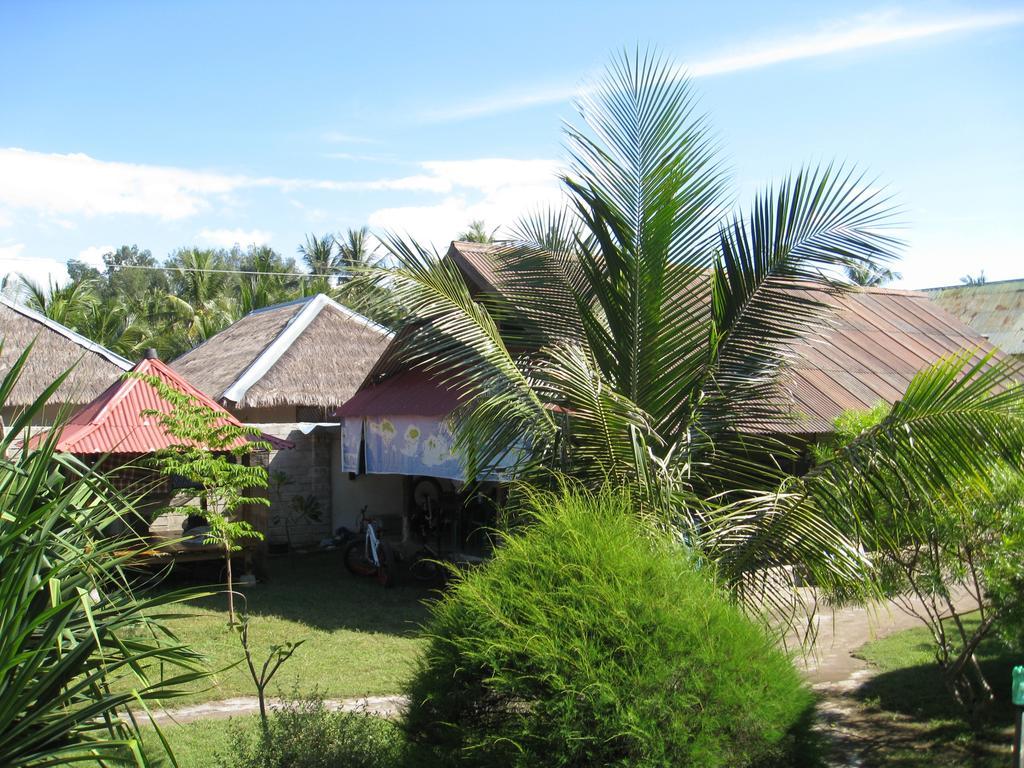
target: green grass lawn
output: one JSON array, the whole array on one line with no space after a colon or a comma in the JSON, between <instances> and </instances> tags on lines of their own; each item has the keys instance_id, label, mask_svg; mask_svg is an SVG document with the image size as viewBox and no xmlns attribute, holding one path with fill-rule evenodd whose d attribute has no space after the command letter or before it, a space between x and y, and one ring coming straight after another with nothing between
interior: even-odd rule
<instances>
[{"instance_id":1,"label":"green grass lawn","mask_svg":"<svg viewBox=\"0 0 1024 768\"><path fill-rule=\"evenodd\" d=\"M973 727L946 691L935 659L930 634L922 626L865 644L855 655L865 660L880 673L856 691L862 710L863 738L869 749L866 765L941 768L948 766L1002 766L1008 764L1013 730L1013 709L1009 701L1011 667L1024 661L1024 653L1011 653L992 636L980 645L978 659L995 692L996 702ZM977 619L969 616L970 625L976 625Z\"/></svg>"},{"instance_id":2,"label":"green grass lawn","mask_svg":"<svg viewBox=\"0 0 1024 768\"><path fill-rule=\"evenodd\" d=\"M353 577L344 570L339 552L320 552L270 559L270 582L243 589L250 618L250 645L260 663L272 645L290 641L306 641L274 679L269 694L308 693L316 689L325 699L400 692L424 642L415 636L426 615L425 601L431 592L404 582L386 590L371 580ZM212 669L225 668L243 657L237 633L227 627L226 596L217 594L185 607L186 617L170 622L180 639L205 655ZM244 664L220 672L192 695L166 702L171 706L256 693Z\"/></svg>"}]
</instances>

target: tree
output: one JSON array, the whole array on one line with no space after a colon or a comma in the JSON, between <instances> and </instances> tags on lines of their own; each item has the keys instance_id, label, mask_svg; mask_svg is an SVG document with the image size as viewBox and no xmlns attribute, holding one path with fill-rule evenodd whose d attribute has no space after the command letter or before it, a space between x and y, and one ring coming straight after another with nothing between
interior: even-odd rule
<instances>
[{"instance_id":1,"label":"tree","mask_svg":"<svg viewBox=\"0 0 1024 768\"><path fill-rule=\"evenodd\" d=\"M751 575L800 562L825 589L868 589L869 561L859 546L857 516L864 510L838 489L856 477L872 483L870 467L863 464L862 440L886 445L903 476L923 489L943 487L947 474L967 473L1024 437L1024 397L1005 365L994 360L960 379L945 374L963 358L922 373L876 432L855 441L806 479L784 471L785 460L796 458L784 442L765 435L763 424L787 424L775 390L785 345L810 332L828 317L828 303L812 299L793 285L812 285L831 296L851 288L829 276L851 267L878 267L894 259L899 244L885 231L891 212L857 173L832 166L802 170L756 196L748 210L727 214L727 184L706 119L696 114L690 83L658 56L635 54L614 59L604 80L581 99L585 126L566 128L572 164L562 179L570 208L528 217L497 254L500 295L472 296L454 263L413 242L390 236L386 243L396 265L386 276L410 318L406 362L458 382L469 405L456 415L456 441L472 477L502 469L530 483L543 483L552 470L565 471L591 489L609 483L632 490L637 513L656 516L690 542L752 609L787 613L801 605L791 594Z\"/></svg>"},{"instance_id":2,"label":"tree","mask_svg":"<svg viewBox=\"0 0 1024 768\"><path fill-rule=\"evenodd\" d=\"M267 473L263 467L246 465L243 459L254 451L269 446L249 438L259 434L257 429L230 424L221 414L187 394L170 386L158 377L132 373L148 383L171 408L167 411L149 411L146 415L158 418L163 427L175 440L175 445L157 452L153 462L160 473L168 478L183 478L192 485L182 493L200 502L199 511L210 527L205 541L222 547L226 566L229 626L235 624L232 555L241 549L238 542L244 539L262 539L263 535L246 521L236 519L235 515L245 505L269 505L269 500L256 492L267 487Z\"/></svg>"},{"instance_id":3,"label":"tree","mask_svg":"<svg viewBox=\"0 0 1024 768\"><path fill-rule=\"evenodd\" d=\"M461 241L481 243L492 243L498 228L488 231L483 220L474 220L469 225L467 229L459 234L456 239Z\"/></svg>"},{"instance_id":4,"label":"tree","mask_svg":"<svg viewBox=\"0 0 1024 768\"><path fill-rule=\"evenodd\" d=\"M338 247L343 280L348 280L358 275L360 270L364 270L375 265L377 261L374 257L375 249L370 247L371 238L368 227L364 226L358 229L349 228L343 237L339 236L334 239Z\"/></svg>"},{"instance_id":5,"label":"tree","mask_svg":"<svg viewBox=\"0 0 1024 768\"><path fill-rule=\"evenodd\" d=\"M979 286L984 284L988 281L983 270L982 269L976 277L969 274L960 278L961 283L968 286Z\"/></svg>"},{"instance_id":6,"label":"tree","mask_svg":"<svg viewBox=\"0 0 1024 768\"><path fill-rule=\"evenodd\" d=\"M19 444L48 401L69 373L62 374L0 434L0 554L0 612L3 629L0 664L0 765L16 767L75 764L148 766L160 763L143 750L139 714L144 708L188 691L188 684L205 676L199 655L178 641L168 621L186 600L201 596L192 590L158 590L141 597L133 592L129 565L153 544L139 539L110 537L109 530L136 518L132 500L118 492L99 470L55 449L59 428L33 447ZM18 358L0 383L0 407L20 376L32 353L31 344ZM150 747L160 747L161 739L146 739Z\"/></svg>"},{"instance_id":7,"label":"tree","mask_svg":"<svg viewBox=\"0 0 1024 768\"><path fill-rule=\"evenodd\" d=\"M875 482L856 493L870 513L860 517L862 540L872 556L873 575L886 596L925 625L933 637L936 660L943 673L944 682L956 701L972 713L992 700L992 689L975 657L975 650L1001 623L1024 610L1024 597L1016 577L1005 578L1005 564L1024 562L1024 478L1001 462L985 467L980 475L957 478L944 491L923 493L897 476L898 470L882 455L869 457ZM847 412L838 418L833 436L813 449L818 463L832 462L838 447L845 446L878 427L889 415L892 408L881 402L868 412ZM954 592L958 588L966 594L966 605L958 604ZM976 611L980 621L970 626L965 617ZM902 486L902 493L894 496L889 490ZM862 451L872 454L870 443Z\"/></svg>"},{"instance_id":8,"label":"tree","mask_svg":"<svg viewBox=\"0 0 1024 768\"><path fill-rule=\"evenodd\" d=\"M888 268L876 265L847 266L846 271L847 277L852 284L864 287L878 287L902 278L901 274Z\"/></svg>"},{"instance_id":9,"label":"tree","mask_svg":"<svg viewBox=\"0 0 1024 768\"><path fill-rule=\"evenodd\" d=\"M306 290L313 292L326 292L334 282L341 269L341 259L336 249L336 243L332 235L317 236L313 234L308 234L304 243L297 249L310 273L316 277L311 281L307 281L308 285Z\"/></svg>"},{"instance_id":10,"label":"tree","mask_svg":"<svg viewBox=\"0 0 1024 768\"><path fill-rule=\"evenodd\" d=\"M26 305L51 319L73 328L96 302L95 284L90 280L70 281L62 285L49 278L45 288L25 275L19 275L21 292L27 296Z\"/></svg>"}]
</instances>

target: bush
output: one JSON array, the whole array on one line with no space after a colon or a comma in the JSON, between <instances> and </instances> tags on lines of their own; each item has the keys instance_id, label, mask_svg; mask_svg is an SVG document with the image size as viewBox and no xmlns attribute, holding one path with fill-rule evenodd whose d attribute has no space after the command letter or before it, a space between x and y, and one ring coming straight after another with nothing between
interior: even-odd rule
<instances>
[{"instance_id":1,"label":"bush","mask_svg":"<svg viewBox=\"0 0 1024 768\"><path fill-rule=\"evenodd\" d=\"M525 533L505 536L491 564L464 575L434 607L427 628L429 647L411 684L406 726L412 742L432 749L443 764L521 766L748 766L777 760L791 766L797 731L809 722L813 699L787 657L772 648L763 631L744 616L674 542L639 523L624 496L607 492L597 497L568 493L534 498Z\"/></svg>"},{"instance_id":2,"label":"bush","mask_svg":"<svg viewBox=\"0 0 1024 768\"><path fill-rule=\"evenodd\" d=\"M259 728L238 728L232 732L228 754L217 754L219 768L393 768L401 763L404 755L404 736L400 728L388 720L364 713L339 713L328 710L320 696L307 698L292 698L271 710L266 734Z\"/></svg>"}]
</instances>

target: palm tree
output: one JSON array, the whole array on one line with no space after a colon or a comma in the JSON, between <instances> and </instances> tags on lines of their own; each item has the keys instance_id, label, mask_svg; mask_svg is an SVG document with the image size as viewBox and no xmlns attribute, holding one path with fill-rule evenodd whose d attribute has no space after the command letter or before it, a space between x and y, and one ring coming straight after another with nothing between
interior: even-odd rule
<instances>
[{"instance_id":1,"label":"palm tree","mask_svg":"<svg viewBox=\"0 0 1024 768\"><path fill-rule=\"evenodd\" d=\"M847 278L852 284L863 287L878 287L902 278L901 274L881 265L859 265L846 267Z\"/></svg>"},{"instance_id":2,"label":"palm tree","mask_svg":"<svg viewBox=\"0 0 1024 768\"><path fill-rule=\"evenodd\" d=\"M341 259L335 248L335 239L330 235L318 236L311 234L306 236L305 243L298 246L297 250L312 275L317 276L314 280L308 282L317 289L309 288L305 289L314 292L325 292L334 283L335 277L341 270Z\"/></svg>"},{"instance_id":3,"label":"palm tree","mask_svg":"<svg viewBox=\"0 0 1024 768\"><path fill-rule=\"evenodd\" d=\"M46 288L24 275L19 275L21 293L26 296L26 303L28 307L37 311L49 318L70 327L74 327L78 321L97 301L93 282L89 280L70 281L63 285L55 282L49 277Z\"/></svg>"},{"instance_id":4,"label":"palm tree","mask_svg":"<svg viewBox=\"0 0 1024 768\"><path fill-rule=\"evenodd\" d=\"M497 227L490 231L488 231L483 220L474 220L469 225L469 227L458 235L457 240L468 242L473 242L486 244L494 242L494 237L498 229Z\"/></svg>"},{"instance_id":5,"label":"palm tree","mask_svg":"<svg viewBox=\"0 0 1024 768\"><path fill-rule=\"evenodd\" d=\"M706 119L697 114L691 85L674 67L653 54L616 58L602 82L582 97L583 126L566 128L571 167L561 179L570 203L566 211L536 215L521 222L499 253L501 296L472 296L455 265L414 242L391 236L385 242L397 266L384 277L410 318L406 364L421 366L462 386L472 405L457 414L456 437L472 477L512 464L511 475L539 483L555 469L590 487L611 483L634 490L637 510L677 529L739 595L757 607L789 611L796 605L785 591L758 589L749 574L799 562L823 585L838 589L864 586L869 562L858 546L856 522L865 500L852 490L876 482L870 468L883 459L900 469L896 476L920 489L936 489L957 473L973 474L981 462L1024 444L1024 392L1008 385L1012 372L992 359L973 367L960 357L923 372L883 422L806 478L790 475L769 457L791 455L783 443L746 428L782 419L774 389L785 345L820 324L830 308L792 286L811 284L830 296L853 288L829 276L850 268L881 268L894 258L899 244L886 231L891 209L856 173L831 166L800 171L756 196L748 209L731 212L726 180Z\"/></svg>"},{"instance_id":6,"label":"palm tree","mask_svg":"<svg viewBox=\"0 0 1024 768\"><path fill-rule=\"evenodd\" d=\"M338 248L343 280L350 280L359 276L362 272L379 264L379 260L376 256L376 246L371 246L372 237L368 227L364 226L357 229L348 228L344 236L339 235L334 238Z\"/></svg>"}]
</instances>

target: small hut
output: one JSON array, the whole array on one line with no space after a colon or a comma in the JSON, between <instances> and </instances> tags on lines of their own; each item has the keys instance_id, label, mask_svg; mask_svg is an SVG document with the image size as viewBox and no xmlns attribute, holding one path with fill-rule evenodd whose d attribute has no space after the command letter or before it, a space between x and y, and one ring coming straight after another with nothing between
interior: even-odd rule
<instances>
[{"instance_id":1,"label":"small hut","mask_svg":"<svg viewBox=\"0 0 1024 768\"><path fill-rule=\"evenodd\" d=\"M0 295L0 339L3 345L0 351L0 379L8 373L19 356L32 344L32 349L19 380L0 410L3 424L10 424L15 415L34 402L51 383L71 368L73 372L56 391L41 414L43 426L53 423L62 409L67 410L89 403L132 367L131 362L55 321Z\"/></svg>"},{"instance_id":2,"label":"small hut","mask_svg":"<svg viewBox=\"0 0 1024 768\"><path fill-rule=\"evenodd\" d=\"M314 546L340 526L353 526L362 505L378 503L379 494L373 481L356 484L341 469L340 425L331 413L354 394L393 337L390 331L321 294L252 312L171 363L172 367L241 421L294 444L294 451L271 451L267 457L271 478L270 539L275 548Z\"/></svg>"},{"instance_id":3,"label":"small hut","mask_svg":"<svg viewBox=\"0 0 1024 768\"><path fill-rule=\"evenodd\" d=\"M59 427L55 445L57 451L76 455L91 464L98 463L108 472L115 484L123 489L144 490L145 494L139 506L149 530L143 532L157 543L169 539L180 539L187 531L189 520L196 517L189 506L176 504L180 488L169 479L157 476L145 460L158 451L174 447L179 441L167 432L156 413L168 413L172 407L144 377L154 377L219 414L223 423L241 426L237 419L157 358L156 351L148 350L144 359ZM220 550L206 546L198 539L170 548L176 558L194 560L222 557ZM265 532L267 528L265 506L256 506L242 510L242 514L258 531ZM250 439L268 441L274 450L288 449L291 444L270 436L259 435ZM28 444L37 445L50 433L42 432L32 437ZM177 507L176 512L165 511Z\"/></svg>"}]
</instances>

